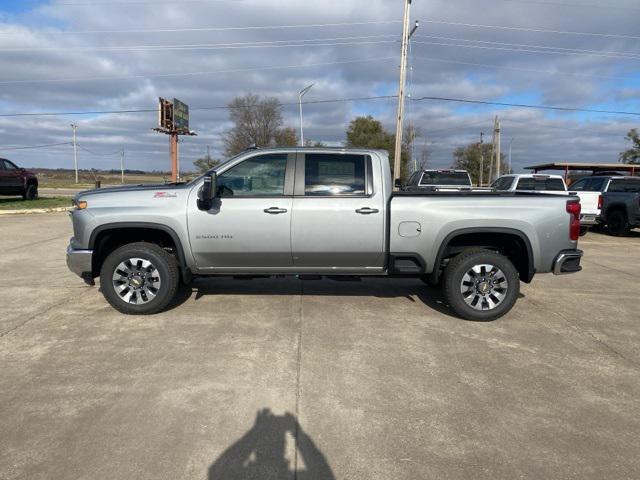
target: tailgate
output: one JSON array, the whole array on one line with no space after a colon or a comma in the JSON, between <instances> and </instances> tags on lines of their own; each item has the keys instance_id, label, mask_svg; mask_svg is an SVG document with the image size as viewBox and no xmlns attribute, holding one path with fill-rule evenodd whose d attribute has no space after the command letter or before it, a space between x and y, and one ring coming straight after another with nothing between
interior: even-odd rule
<instances>
[{"instance_id":1,"label":"tailgate","mask_svg":"<svg viewBox=\"0 0 640 480\"><path fill-rule=\"evenodd\" d=\"M581 207L581 211L582 215L599 215L600 211L598 208L598 199L601 194L598 192L589 192L579 191L577 193L580 199Z\"/></svg>"}]
</instances>

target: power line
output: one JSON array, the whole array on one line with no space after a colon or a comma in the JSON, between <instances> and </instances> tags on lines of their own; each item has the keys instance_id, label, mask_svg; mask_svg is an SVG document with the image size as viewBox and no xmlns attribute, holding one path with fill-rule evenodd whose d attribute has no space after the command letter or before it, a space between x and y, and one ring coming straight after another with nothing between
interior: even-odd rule
<instances>
[{"instance_id":1,"label":"power line","mask_svg":"<svg viewBox=\"0 0 640 480\"><path fill-rule=\"evenodd\" d=\"M416 102L430 100L501 106L536 109L543 109L561 111L623 115L640 116L640 112L620 111L551 106L522 104L466 99L430 96L425 96L411 100ZM45 116L88 115L107 114L146 113L157 113L159 109L129 109L123 110L84 111L80 112L54 112L32 113L22 113L0 114L0 117ZM386 95L382 96L370 96L320 100L301 102L306 105L348 102L382 100L397 99L397 95ZM221 110L228 110L234 108L252 108L251 106L245 107L246 106L234 107L227 105L223 106L195 107L189 110L194 111ZM298 106L298 102L288 102L279 104L283 106Z\"/></svg>"},{"instance_id":2,"label":"power line","mask_svg":"<svg viewBox=\"0 0 640 480\"><path fill-rule=\"evenodd\" d=\"M0 52L32 52L61 51L88 52L92 51L107 52L152 51L157 51L164 52L170 50L232 50L248 48L271 48L294 47L317 47L347 45L362 45L386 43L396 43L398 40L385 40L354 42L333 42L333 40L351 40L371 38L385 38L394 37L397 35L372 35L360 37L343 37L323 39L293 40L277 40L266 42L224 43L219 43L183 45L146 45L75 47L30 47L0 48ZM309 42L330 42L328 43L307 43Z\"/></svg>"},{"instance_id":3,"label":"power line","mask_svg":"<svg viewBox=\"0 0 640 480\"><path fill-rule=\"evenodd\" d=\"M535 69L523 67L505 66L493 64L480 63L461 61L431 57L415 56L413 58L429 61L474 66L486 68L512 70L517 71L532 72L553 75L590 78L620 80L635 80L635 77L597 75L567 72L563 72L548 70Z\"/></svg>"},{"instance_id":4,"label":"power line","mask_svg":"<svg viewBox=\"0 0 640 480\"><path fill-rule=\"evenodd\" d=\"M562 51L539 50L535 50L519 48L515 48L491 46L482 45L456 44L439 42L419 41L414 41L414 43L419 44L457 47L466 48L486 49L490 50L509 51L528 53L552 55L563 54L584 56L588 56L612 58L632 60L640 60L640 57L620 55L599 54L593 53L572 52Z\"/></svg>"},{"instance_id":5,"label":"power line","mask_svg":"<svg viewBox=\"0 0 640 480\"><path fill-rule=\"evenodd\" d=\"M227 31L236 31L259 30L278 29L311 28L337 27L348 26L382 25L400 23L399 19L390 21L372 21L311 24L275 25L242 26L220 27L182 28L158 29L136 29L102 30L48 31L41 32L47 34L63 35L70 34L96 34L139 33L173 33ZM0 35L15 35L22 34L22 32L4 32L0 31Z\"/></svg>"},{"instance_id":6,"label":"power line","mask_svg":"<svg viewBox=\"0 0 640 480\"><path fill-rule=\"evenodd\" d=\"M546 50L557 50L562 52L575 53L575 52L584 53L610 55L623 56L627 57L640 58L640 54L632 52L604 51L561 47L538 45L513 43L460 38L458 37L452 37L429 35L423 35L416 38L424 38L457 41L470 42L495 45L531 48L536 48Z\"/></svg>"},{"instance_id":7,"label":"power line","mask_svg":"<svg viewBox=\"0 0 640 480\"><path fill-rule=\"evenodd\" d=\"M69 78L49 79L27 79L0 81L0 84L21 84L44 83L76 82L87 81L114 80L122 80L146 78L155 78L174 77L191 76L214 75L226 73L237 73L253 71L261 71L283 69L288 69L310 67L332 65L360 63L395 59L397 57L379 57L377 58L370 58L328 62L323 62L303 64L260 67L211 71L189 72L158 74L145 74L122 76L106 76L84 77Z\"/></svg>"},{"instance_id":8,"label":"power line","mask_svg":"<svg viewBox=\"0 0 640 480\"><path fill-rule=\"evenodd\" d=\"M576 7L580 8L585 7L591 7L608 9L631 10L640 10L640 8L635 7L623 6L612 5L608 3L604 4L588 3L562 2L558 1L546 0L503 0L507 2L531 4L548 5L560 6L569 7Z\"/></svg>"},{"instance_id":9,"label":"power line","mask_svg":"<svg viewBox=\"0 0 640 480\"><path fill-rule=\"evenodd\" d=\"M572 31L568 31L548 29L544 29L539 27L521 27L497 25L492 25L468 23L439 20L426 20L422 21L425 23L476 28L495 29L502 30L519 31L541 33L547 33L569 35L574 35L591 36L617 38L630 39L640 39L640 36L621 34Z\"/></svg>"},{"instance_id":10,"label":"power line","mask_svg":"<svg viewBox=\"0 0 640 480\"><path fill-rule=\"evenodd\" d=\"M84 151L93 155L100 156L112 156L121 154L122 150L123 149L118 149L117 151L109 153L103 153L95 152L79 144L77 144L78 148L79 148Z\"/></svg>"},{"instance_id":11,"label":"power line","mask_svg":"<svg viewBox=\"0 0 640 480\"><path fill-rule=\"evenodd\" d=\"M618 111L594 109L577 108L558 106L535 105L488 101L440 97L430 96L426 96L412 100L417 101L424 101L429 100L453 102L486 105L513 107L534 109L538 109L573 112L594 113L617 115L623 115L640 116L640 112Z\"/></svg>"},{"instance_id":12,"label":"power line","mask_svg":"<svg viewBox=\"0 0 640 480\"><path fill-rule=\"evenodd\" d=\"M21 150L34 149L47 148L65 145L71 145L72 142L63 142L61 143L45 144L39 145L21 146L1 148L0 151L8 151Z\"/></svg>"}]
</instances>

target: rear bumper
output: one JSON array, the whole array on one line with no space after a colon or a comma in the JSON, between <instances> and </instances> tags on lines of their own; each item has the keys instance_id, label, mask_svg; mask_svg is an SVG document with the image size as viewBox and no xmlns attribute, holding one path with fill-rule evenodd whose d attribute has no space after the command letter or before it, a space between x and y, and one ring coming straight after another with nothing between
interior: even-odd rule
<instances>
[{"instance_id":1,"label":"rear bumper","mask_svg":"<svg viewBox=\"0 0 640 480\"><path fill-rule=\"evenodd\" d=\"M67 248L66 262L69 269L74 273L84 279L92 276L92 260L93 250L82 250L74 249L71 244Z\"/></svg>"},{"instance_id":2,"label":"rear bumper","mask_svg":"<svg viewBox=\"0 0 640 480\"><path fill-rule=\"evenodd\" d=\"M599 222L599 215L593 214L582 214L580 217L580 222L581 226L590 226L597 225Z\"/></svg>"},{"instance_id":3,"label":"rear bumper","mask_svg":"<svg viewBox=\"0 0 640 480\"><path fill-rule=\"evenodd\" d=\"M554 275L561 275L573 273L576 273L582 270L580 262L583 255L583 251L575 249L577 250L565 250L560 252L554 261L552 270Z\"/></svg>"}]
</instances>

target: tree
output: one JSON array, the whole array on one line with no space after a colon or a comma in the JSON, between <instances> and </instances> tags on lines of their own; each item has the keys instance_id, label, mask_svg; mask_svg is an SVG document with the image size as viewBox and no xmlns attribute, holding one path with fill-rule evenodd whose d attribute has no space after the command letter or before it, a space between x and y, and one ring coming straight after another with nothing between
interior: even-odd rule
<instances>
[{"instance_id":1,"label":"tree","mask_svg":"<svg viewBox=\"0 0 640 480\"><path fill-rule=\"evenodd\" d=\"M295 129L281 128L283 124L282 113L282 106L276 98L272 97L262 98L258 95L250 93L244 96L238 97L228 104L230 119L234 124L233 128L224 134L225 156L232 156L252 146L262 147L292 145L297 144Z\"/></svg>"},{"instance_id":2,"label":"tree","mask_svg":"<svg viewBox=\"0 0 640 480\"><path fill-rule=\"evenodd\" d=\"M624 163L631 164L640 164L640 134L636 128L632 128L627 134L625 138L632 143L632 147L625 151L620 154L620 161Z\"/></svg>"},{"instance_id":3,"label":"tree","mask_svg":"<svg viewBox=\"0 0 640 480\"><path fill-rule=\"evenodd\" d=\"M207 152L207 155L198 159L193 161L194 166L195 166L199 173L204 173L211 169L220 163L220 161L212 158Z\"/></svg>"},{"instance_id":4,"label":"tree","mask_svg":"<svg viewBox=\"0 0 640 480\"><path fill-rule=\"evenodd\" d=\"M473 143L464 147L460 147L455 150L453 154L454 160L452 168L467 170L474 184L479 184L479 176L481 162L483 165L483 181L486 185L490 180L491 163L493 148L492 143ZM501 155L501 171L508 174L508 165L506 164L504 155ZM482 162L482 155L484 159Z\"/></svg>"},{"instance_id":5,"label":"tree","mask_svg":"<svg viewBox=\"0 0 640 480\"><path fill-rule=\"evenodd\" d=\"M395 135L385 129L380 121L377 120L370 116L358 117L351 121L346 133L347 140L346 145L349 147L355 147L381 149L387 150L389 154L390 165L393 171L395 148ZM420 130L408 124L404 131L401 154L401 165L402 179L405 180L409 175L408 165L411 159L411 147L414 142L421 134Z\"/></svg>"},{"instance_id":6,"label":"tree","mask_svg":"<svg viewBox=\"0 0 640 480\"><path fill-rule=\"evenodd\" d=\"M290 127L286 127L276 131L274 137L274 141L276 146L297 146L298 142L297 133L295 129Z\"/></svg>"}]
</instances>

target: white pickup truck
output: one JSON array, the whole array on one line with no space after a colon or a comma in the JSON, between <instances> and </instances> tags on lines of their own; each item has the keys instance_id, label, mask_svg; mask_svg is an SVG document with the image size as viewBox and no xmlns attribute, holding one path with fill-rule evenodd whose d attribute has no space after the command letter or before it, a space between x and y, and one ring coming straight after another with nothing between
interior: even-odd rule
<instances>
[{"instance_id":1,"label":"white pickup truck","mask_svg":"<svg viewBox=\"0 0 640 480\"><path fill-rule=\"evenodd\" d=\"M497 179L491 184L491 188L497 191L508 191L513 192L517 191L546 193L560 195L568 195L567 187L562 176L558 175L538 174L530 174L511 174L502 176Z\"/></svg>"},{"instance_id":2,"label":"white pickup truck","mask_svg":"<svg viewBox=\"0 0 640 480\"><path fill-rule=\"evenodd\" d=\"M621 176L611 176L593 175L595 176L584 177L570 184L570 190L576 192L580 199L581 207L581 214L580 218L581 226L587 228L591 226L599 224L601 220L602 198L602 193L608 192L611 186L617 182L624 182L625 177Z\"/></svg>"}]
</instances>

